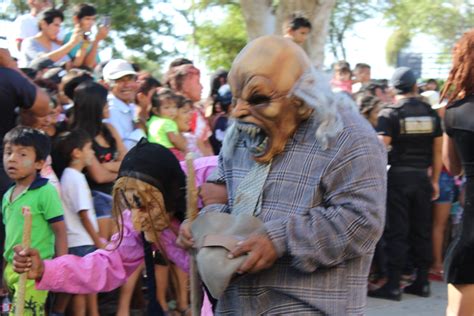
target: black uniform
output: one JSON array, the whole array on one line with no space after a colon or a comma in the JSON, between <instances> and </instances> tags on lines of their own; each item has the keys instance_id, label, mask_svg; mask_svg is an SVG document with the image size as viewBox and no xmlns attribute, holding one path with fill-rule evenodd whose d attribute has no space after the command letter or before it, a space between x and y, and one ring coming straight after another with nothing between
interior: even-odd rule
<instances>
[{"instance_id":1,"label":"black uniform","mask_svg":"<svg viewBox=\"0 0 474 316\"><path fill-rule=\"evenodd\" d=\"M431 208L432 187L428 172L433 160L433 139L442 136L440 118L430 105L417 98L407 98L400 100L397 104L383 109L379 115L377 130L380 135L391 137L391 148L389 148L389 163L391 167L388 173L386 228L384 234L389 286L395 289L399 288L400 277L408 256L412 260L418 276L417 282L423 285L428 284L428 272L432 259L431 236L432 219Z\"/></svg>"},{"instance_id":2,"label":"black uniform","mask_svg":"<svg viewBox=\"0 0 474 316\"><path fill-rule=\"evenodd\" d=\"M450 246L445 259L445 278L448 283L457 284L474 284L474 182L474 122L473 118L474 112L474 94L473 94L448 106L445 117L446 132L453 140L460 157L466 179L464 209L460 233Z\"/></svg>"}]
</instances>

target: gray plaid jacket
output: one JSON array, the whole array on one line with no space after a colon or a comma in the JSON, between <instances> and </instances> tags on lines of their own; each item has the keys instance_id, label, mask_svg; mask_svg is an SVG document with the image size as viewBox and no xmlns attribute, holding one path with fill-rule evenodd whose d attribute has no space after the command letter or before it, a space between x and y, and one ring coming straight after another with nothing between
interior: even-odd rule
<instances>
[{"instance_id":1,"label":"gray plaid jacket","mask_svg":"<svg viewBox=\"0 0 474 316\"><path fill-rule=\"evenodd\" d=\"M347 109L340 112L344 125L343 131L331 141L328 149L323 150L315 139L316 122L312 118L301 124L295 134L288 142L284 152L275 157L263 189L262 211L258 216L265 224L266 229L280 256L272 268L259 273L241 276L234 280L219 300L216 315L363 315L366 302L367 279L374 248L383 230L385 213L386 185L386 151L370 125L359 114ZM222 211L232 213L233 198L238 185L252 165L252 161L244 145L239 141L231 158L219 157L219 177L226 183L230 198L227 205L209 205L202 211Z\"/></svg>"}]
</instances>

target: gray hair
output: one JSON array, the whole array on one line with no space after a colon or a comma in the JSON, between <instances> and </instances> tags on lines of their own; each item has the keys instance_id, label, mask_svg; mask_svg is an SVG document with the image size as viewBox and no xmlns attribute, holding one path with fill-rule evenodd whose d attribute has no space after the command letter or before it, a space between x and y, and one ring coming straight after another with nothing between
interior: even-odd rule
<instances>
[{"instance_id":1,"label":"gray hair","mask_svg":"<svg viewBox=\"0 0 474 316\"><path fill-rule=\"evenodd\" d=\"M329 76L313 67L310 67L305 71L294 85L289 95L295 96L303 101L310 107L314 109L313 115L315 120L315 124L318 125L316 132L316 139L320 142L323 149L327 149L329 144L329 140L337 136L343 130L343 123L339 112L343 109L347 108L357 112L357 107L354 101L345 93L333 93L329 84L330 80Z\"/></svg>"}]
</instances>

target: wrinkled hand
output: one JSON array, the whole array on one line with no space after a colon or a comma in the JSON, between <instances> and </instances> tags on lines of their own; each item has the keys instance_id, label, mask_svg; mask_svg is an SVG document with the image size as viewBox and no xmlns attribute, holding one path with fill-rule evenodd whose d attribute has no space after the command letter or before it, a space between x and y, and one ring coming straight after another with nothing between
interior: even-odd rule
<instances>
[{"instance_id":1,"label":"wrinkled hand","mask_svg":"<svg viewBox=\"0 0 474 316\"><path fill-rule=\"evenodd\" d=\"M18 245L13 248L14 252L13 263L13 270L18 273L23 273L27 272L27 279L39 279L43 276L44 270L44 265L43 261L40 257L38 250L30 248L31 249L23 249L23 246Z\"/></svg>"},{"instance_id":2,"label":"wrinkled hand","mask_svg":"<svg viewBox=\"0 0 474 316\"><path fill-rule=\"evenodd\" d=\"M226 185L223 184L205 183L200 186L199 191L199 195L205 207L206 206L212 204L226 204L228 200Z\"/></svg>"},{"instance_id":3,"label":"wrinkled hand","mask_svg":"<svg viewBox=\"0 0 474 316\"><path fill-rule=\"evenodd\" d=\"M439 198L440 189L439 188L439 182L435 181L437 182L431 182L433 190L432 195L432 201L433 201Z\"/></svg>"},{"instance_id":4,"label":"wrinkled hand","mask_svg":"<svg viewBox=\"0 0 474 316\"><path fill-rule=\"evenodd\" d=\"M105 26L100 26L98 29L98 31L95 38L96 41L101 41L107 38L109 31L109 27Z\"/></svg>"},{"instance_id":5,"label":"wrinkled hand","mask_svg":"<svg viewBox=\"0 0 474 316\"><path fill-rule=\"evenodd\" d=\"M9 50L2 48L0 48L0 65L1 67L10 68L17 68L17 65L15 61L11 56Z\"/></svg>"},{"instance_id":6,"label":"wrinkled hand","mask_svg":"<svg viewBox=\"0 0 474 316\"><path fill-rule=\"evenodd\" d=\"M237 271L238 274L249 273L255 273L271 267L277 259L278 257L276 250L272 242L266 234L253 234L247 239L238 243L236 248L229 254L229 258L233 258L248 254L247 259L242 264Z\"/></svg>"},{"instance_id":7,"label":"wrinkled hand","mask_svg":"<svg viewBox=\"0 0 474 316\"><path fill-rule=\"evenodd\" d=\"M76 24L73 31L70 41L70 42L74 44L74 46L80 43L84 38L84 33L79 25L80 24Z\"/></svg>"},{"instance_id":8,"label":"wrinkled hand","mask_svg":"<svg viewBox=\"0 0 474 316\"><path fill-rule=\"evenodd\" d=\"M191 227L191 222L187 220L185 220L181 225L179 229L179 234L176 242L178 246L179 246L184 249L188 249L192 248L194 244L194 240L192 236Z\"/></svg>"}]
</instances>

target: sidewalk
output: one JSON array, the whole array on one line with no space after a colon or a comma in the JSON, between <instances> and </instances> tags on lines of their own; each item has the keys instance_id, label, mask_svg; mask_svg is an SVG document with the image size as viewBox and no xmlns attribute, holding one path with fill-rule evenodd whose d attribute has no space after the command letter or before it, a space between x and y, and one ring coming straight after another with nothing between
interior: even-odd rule
<instances>
[{"instance_id":1,"label":"sidewalk","mask_svg":"<svg viewBox=\"0 0 474 316\"><path fill-rule=\"evenodd\" d=\"M445 311L447 304L447 288L445 283L441 282L431 282L431 289L432 295L428 298L423 298L416 296L407 294L403 294L402 301L398 302L382 299L368 298L366 316L441 316L445 315Z\"/></svg>"}]
</instances>

